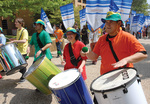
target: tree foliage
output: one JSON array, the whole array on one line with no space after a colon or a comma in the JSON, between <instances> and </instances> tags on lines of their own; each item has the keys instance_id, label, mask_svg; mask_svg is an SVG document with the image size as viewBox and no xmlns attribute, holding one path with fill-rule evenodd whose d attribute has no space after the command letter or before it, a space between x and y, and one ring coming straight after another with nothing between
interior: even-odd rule
<instances>
[{"instance_id":1,"label":"tree foliage","mask_svg":"<svg viewBox=\"0 0 150 104\"><path fill-rule=\"evenodd\" d=\"M47 13L50 18L51 18L50 16L57 18L60 18L61 17L59 7L72 2L72 0L0 0L0 17L4 17L4 18L9 16L10 17L15 18L15 15L19 13L19 10L28 10L34 14L32 16L36 18L34 19L40 18L41 7L42 8L43 8L46 13Z\"/></svg>"},{"instance_id":2,"label":"tree foliage","mask_svg":"<svg viewBox=\"0 0 150 104\"><path fill-rule=\"evenodd\" d=\"M148 15L149 13L148 9L150 9L150 7L147 2L147 0L133 0L132 7L130 8L138 13L143 13L144 15Z\"/></svg>"}]
</instances>

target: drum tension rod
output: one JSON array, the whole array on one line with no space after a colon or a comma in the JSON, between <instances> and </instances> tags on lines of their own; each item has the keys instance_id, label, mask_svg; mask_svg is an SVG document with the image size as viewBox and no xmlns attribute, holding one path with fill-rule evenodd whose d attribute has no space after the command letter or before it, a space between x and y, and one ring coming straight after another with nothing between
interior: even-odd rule
<instances>
[{"instance_id":1,"label":"drum tension rod","mask_svg":"<svg viewBox=\"0 0 150 104\"><path fill-rule=\"evenodd\" d=\"M124 87L123 92L124 94L128 93L128 89L126 88L126 84L122 85L123 89Z\"/></svg>"},{"instance_id":2,"label":"drum tension rod","mask_svg":"<svg viewBox=\"0 0 150 104\"><path fill-rule=\"evenodd\" d=\"M137 81L138 83L141 82L140 76L137 74L137 78L138 76Z\"/></svg>"},{"instance_id":3,"label":"drum tension rod","mask_svg":"<svg viewBox=\"0 0 150 104\"><path fill-rule=\"evenodd\" d=\"M105 95L103 90L102 93L104 99L108 98L107 95L106 93Z\"/></svg>"}]
</instances>

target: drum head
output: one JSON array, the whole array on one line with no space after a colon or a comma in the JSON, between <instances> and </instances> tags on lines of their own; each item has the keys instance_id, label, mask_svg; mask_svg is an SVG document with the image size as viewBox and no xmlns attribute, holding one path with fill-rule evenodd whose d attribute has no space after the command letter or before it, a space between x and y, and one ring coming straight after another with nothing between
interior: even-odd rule
<instances>
[{"instance_id":1,"label":"drum head","mask_svg":"<svg viewBox=\"0 0 150 104\"><path fill-rule=\"evenodd\" d=\"M81 74L77 71L79 70L74 68L72 69L65 70L65 71L58 74L51 79L49 83L49 88L52 89L60 89L65 88L71 85L79 79L80 75Z\"/></svg>"},{"instance_id":2,"label":"drum head","mask_svg":"<svg viewBox=\"0 0 150 104\"><path fill-rule=\"evenodd\" d=\"M125 84L126 84L136 77L137 72L135 71L137 70L133 69L129 68L131 69L120 69L112 71L99 77L92 82L91 86L91 90L100 92L103 91L109 91L120 87ZM123 75L124 71L125 73L127 72L128 77ZM123 78L126 77L128 78Z\"/></svg>"}]
</instances>

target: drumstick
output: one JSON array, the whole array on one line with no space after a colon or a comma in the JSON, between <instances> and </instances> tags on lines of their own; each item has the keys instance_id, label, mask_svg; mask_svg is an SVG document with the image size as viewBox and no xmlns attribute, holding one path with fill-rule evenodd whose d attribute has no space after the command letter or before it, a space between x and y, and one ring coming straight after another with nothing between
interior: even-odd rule
<instances>
[{"instance_id":1,"label":"drumstick","mask_svg":"<svg viewBox=\"0 0 150 104\"><path fill-rule=\"evenodd\" d=\"M25 60L29 59L29 52L25 58Z\"/></svg>"},{"instance_id":2,"label":"drumstick","mask_svg":"<svg viewBox=\"0 0 150 104\"><path fill-rule=\"evenodd\" d=\"M61 54L60 57L61 62L63 62L63 59Z\"/></svg>"}]
</instances>

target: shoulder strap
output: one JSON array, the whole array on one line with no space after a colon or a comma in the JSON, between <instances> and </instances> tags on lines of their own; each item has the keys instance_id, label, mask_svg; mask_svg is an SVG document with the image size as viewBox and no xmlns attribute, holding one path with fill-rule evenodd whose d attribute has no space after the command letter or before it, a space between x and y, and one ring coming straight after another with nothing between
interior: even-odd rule
<instances>
[{"instance_id":1,"label":"shoulder strap","mask_svg":"<svg viewBox=\"0 0 150 104\"><path fill-rule=\"evenodd\" d=\"M21 37L24 29L21 31L21 34L18 40L20 40Z\"/></svg>"},{"instance_id":2,"label":"shoulder strap","mask_svg":"<svg viewBox=\"0 0 150 104\"><path fill-rule=\"evenodd\" d=\"M111 42L108 38L109 35L107 35L106 40L107 41L109 42L109 45L113 55L117 63L119 60L114 50ZM126 67L126 65L123 66Z\"/></svg>"},{"instance_id":3,"label":"shoulder strap","mask_svg":"<svg viewBox=\"0 0 150 104\"><path fill-rule=\"evenodd\" d=\"M76 59L72 51L71 43L69 43L69 49L70 59L71 63L75 66L77 66L79 61L81 60L81 56L78 57L78 59Z\"/></svg>"},{"instance_id":4,"label":"shoulder strap","mask_svg":"<svg viewBox=\"0 0 150 104\"><path fill-rule=\"evenodd\" d=\"M44 46L41 41L39 37L40 33L37 33L37 37L36 37L38 45L40 48L44 47Z\"/></svg>"},{"instance_id":5,"label":"shoulder strap","mask_svg":"<svg viewBox=\"0 0 150 104\"><path fill-rule=\"evenodd\" d=\"M111 42L108 38L109 35L107 35L106 40L107 41L109 42L109 45L113 55L117 63L119 60L114 50Z\"/></svg>"}]
</instances>

